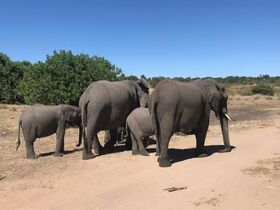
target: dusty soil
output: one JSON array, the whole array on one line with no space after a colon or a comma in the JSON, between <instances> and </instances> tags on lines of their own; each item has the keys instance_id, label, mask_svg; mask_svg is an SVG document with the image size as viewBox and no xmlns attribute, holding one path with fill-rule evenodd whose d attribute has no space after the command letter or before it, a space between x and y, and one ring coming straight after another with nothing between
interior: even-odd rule
<instances>
[{"instance_id":1,"label":"dusty soil","mask_svg":"<svg viewBox=\"0 0 280 210\"><path fill-rule=\"evenodd\" d=\"M170 156L173 162L172 167L166 168L158 167L155 155L155 145L150 145L148 149L150 153L150 157L132 156L130 151L124 151L122 146L117 146L118 152L97 157L93 160L83 161L81 157L81 148L75 148L78 137L78 129L68 129L65 138L67 154L61 158L57 158L52 155L55 145L55 135L37 140L35 147L36 153L41 155L37 160L25 160L25 147L23 137L19 151L15 152L15 143L17 139L17 123L20 113L27 107L23 106L14 106L0 105L0 209L279 209L280 203L280 100L261 96L232 96L229 102L229 112L233 120L230 124L230 141L236 147L232 152L223 154L217 152L222 146L222 139L220 129L214 116L211 116L211 125L207 134L206 145L209 156L204 158L192 158L195 146L194 136L173 136L170 145ZM98 136L102 139L103 133ZM171 192L167 191L171 187Z\"/></svg>"}]
</instances>

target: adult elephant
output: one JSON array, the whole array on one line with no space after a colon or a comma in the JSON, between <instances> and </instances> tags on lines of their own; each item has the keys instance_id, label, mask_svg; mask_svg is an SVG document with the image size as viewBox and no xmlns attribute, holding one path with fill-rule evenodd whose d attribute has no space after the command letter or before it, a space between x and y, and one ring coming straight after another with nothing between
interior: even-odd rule
<instances>
[{"instance_id":1,"label":"adult elephant","mask_svg":"<svg viewBox=\"0 0 280 210\"><path fill-rule=\"evenodd\" d=\"M219 152L227 152L231 151L231 148L229 140L228 127L227 102L228 96L223 86L213 79L206 79L193 82L182 82L171 80L164 80L159 83L151 94L148 108L151 114L153 126L154 127L159 146L159 156L158 161L160 167L169 167L171 164L168 155L168 147L170 139L173 134L181 129L184 129L190 131L195 134L196 140L196 149L195 156L204 156L206 153L204 146L206 136L209 124L209 119L211 108L220 120L225 148Z\"/></svg>"},{"instance_id":2,"label":"adult elephant","mask_svg":"<svg viewBox=\"0 0 280 210\"><path fill-rule=\"evenodd\" d=\"M80 98L79 104L82 114L82 121L84 141L83 160L95 158L93 157L100 154L100 144L97 138L97 133L101 130L113 130L125 124L126 117L128 116L131 111L140 106L144 107L147 106L149 90L148 84L145 79L141 79L136 82L127 80L111 82L102 80L100 81L92 82L84 92ZM95 155L92 152L92 143L93 143ZM111 147L114 144L109 142Z\"/></svg>"},{"instance_id":3,"label":"adult elephant","mask_svg":"<svg viewBox=\"0 0 280 210\"><path fill-rule=\"evenodd\" d=\"M49 105L35 104L21 114L19 121L18 134L18 139L16 149L17 150L20 145L20 128L22 128L24 138L26 145L26 153L28 159L35 159L38 157L35 153L34 148L34 143L36 138L45 137L50 135L56 133L56 147L54 155L61 157L64 153L64 139L65 131L67 126L74 127L79 127L79 142L77 145L78 147L81 143L82 136L81 117L81 112L79 108L74 106L66 105L63 104L59 105Z\"/></svg>"}]
</instances>

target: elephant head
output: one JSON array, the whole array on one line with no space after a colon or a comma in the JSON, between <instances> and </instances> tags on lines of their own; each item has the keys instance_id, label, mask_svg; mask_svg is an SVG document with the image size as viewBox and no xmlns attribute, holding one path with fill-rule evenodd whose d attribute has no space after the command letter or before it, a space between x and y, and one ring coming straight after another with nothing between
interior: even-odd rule
<instances>
[{"instance_id":1,"label":"elephant head","mask_svg":"<svg viewBox=\"0 0 280 210\"><path fill-rule=\"evenodd\" d=\"M137 92L139 100L140 107L146 107L148 106L149 92L149 87L148 82L144 79L142 78L137 81L138 89L137 87Z\"/></svg>"},{"instance_id":2,"label":"elephant head","mask_svg":"<svg viewBox=\"0 0 280 210\"><path fill-rule=\"evenodd\" d=\"M216 117L220 119L220 122L225 148L219 152L227 152L231 151L232 148L229 141L228 122L228 118L230 121L230 118L227 113L228 113L227 104L228 96L223 85L220 84L216 81L212 79L209 79L202 81L202 86L204 90L206 90L208 101L210 105L211 110L215 112Z\"/></svg>"},{"instance_id":3,"label":"elephant head","mask_svg":"<svg viewBox=\"0 0 280 210\"><path fill-rule=\"evenodd\" d=\"M74 106L66 105L65 105L62 110L62 117L69 126L74 127L79 127L79 140L76 146L80 146L82 141L82 129L81 116L81 112L80 108Z\"/></svg>"},{"instance_id":4,"label":"elephant head","mask_svg":"<svg viewBox=\"0 0 280 210\"><path fill-rule=\"evenodd\" d=\"M75 126L80 126L81 122L81 111L78 107L70 106L66 105L68 106L64 106L62 112L63 113L63 117L65 120L69 125L74 127Z\"/></svg>"}]
</instances>

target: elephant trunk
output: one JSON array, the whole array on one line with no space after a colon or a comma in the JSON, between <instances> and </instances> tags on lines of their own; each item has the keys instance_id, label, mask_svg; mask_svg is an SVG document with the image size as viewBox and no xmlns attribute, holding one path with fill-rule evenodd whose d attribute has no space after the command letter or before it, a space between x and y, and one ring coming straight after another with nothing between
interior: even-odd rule
<instances>
[{"instance_id":1,"label":"elephant trunk","mask_svg":"<svg viewBox=\"0 0 280 210\"><path fill-rule=\"evenodd\" d=\"M232 148L231 147L229 139L228 123L228 119L225 113L223 113L219 115L221 127L223 138L225 148L220 151L221 152L227 152L231 151Z\"/></svg>"}]
</instances>

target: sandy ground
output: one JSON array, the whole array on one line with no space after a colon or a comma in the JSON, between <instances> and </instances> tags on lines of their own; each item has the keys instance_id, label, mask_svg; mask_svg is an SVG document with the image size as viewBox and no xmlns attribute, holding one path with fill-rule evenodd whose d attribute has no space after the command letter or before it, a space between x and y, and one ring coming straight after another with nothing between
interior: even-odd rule
<instances>
[{"instance_id":1,"label":"sandy ground","mask_svg":"<svg viewBox=\"0 0 280 210\"><path fill-rule=\"evenodd\" d=\"M132 156L130 151L123 151L121 146L117 147L118 152L101 156L84 162L81 158L81 148L74 147L78 137L78 131L74 129L67 130L66 139L66 149L69 153L60 159L52 156L55 145L55 135L37 141L35 147L36 153L42 156L37 160L25 160L25 148L23 138L19 151L15 153L15 143L17 136L17 121L20 113L25 107L1 105L0 111L0 209L280 209L280 100L270 99L238 96L228 103L233 120L230 124L230 140L235 149L229 153L217 153L222 145L221 132L216 120L212 117L210 126L206 141L206 146L209 156L204 158L192 158L195 145L195 136L173 137L170 144L170 156L173 162L172 167L166 168L158 167L155 155L155 145L150 145L148 149L150 153L150 157ZM171 193L166 189L172 187L185 188Z\"/></svg>"}]
</instances>

